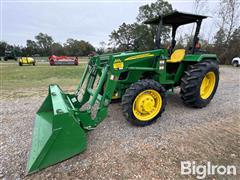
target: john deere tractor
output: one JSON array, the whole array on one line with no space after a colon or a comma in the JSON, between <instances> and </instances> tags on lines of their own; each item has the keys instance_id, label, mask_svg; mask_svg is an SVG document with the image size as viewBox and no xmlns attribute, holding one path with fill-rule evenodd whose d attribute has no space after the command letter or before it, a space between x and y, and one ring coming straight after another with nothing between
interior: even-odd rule
<instances>
[{"instance_id":1,"label":"john deere tractor","mask_svg":"<svg viewBox=\"0 0 240 180\"><path fill-rule=\"evenodd\" d=\"M219 78L218 59L216 55L203 52L200 48L198 37L202 20L208 17L206 16L184 13L175 11L171 13L144 22L153 25L157 25L156 45L156 49L143 52L131 52L100 55L96 55L92 57L87 65L75 94L67 94L62 91L59 86L54 84L49 86L49 94L40 108L36 115L35 125L33 134L32 145L27 168L29 173L35 172L41 169L57 163L78 154L86 149L87 144L86 133L96 128L99 123L106 118L108 111L108 107L112 100L118 98L122 100L122 111L127 121L136 126L144 126L149 125L159 119L165 108L167 100L167 93L171 91L176 87L181 87L180 95L185 105L197 108L201 108L207 106L212 99L217 89ZM196 23L196 29L192 44L189 49L175 49L176 42L175 37L178 27L190 23ZM172 30L172 34L171 45L169 49L164 49L161 44L161 30L163 26L169 26Z\"/></svg>"},{"instance_id":2,"label":"john deere tractor","mask_svg":"<svg viewBox=\"0 0 240 180\"><path fill-rule=\"evenodd\" d=\"M7 60L12 59L16 61L17 61L17 59L16 54L14 49L12 50L5 50L4 55L4 59L3 57L4 61L9 61Z\"/></svg>"}]
</instances>

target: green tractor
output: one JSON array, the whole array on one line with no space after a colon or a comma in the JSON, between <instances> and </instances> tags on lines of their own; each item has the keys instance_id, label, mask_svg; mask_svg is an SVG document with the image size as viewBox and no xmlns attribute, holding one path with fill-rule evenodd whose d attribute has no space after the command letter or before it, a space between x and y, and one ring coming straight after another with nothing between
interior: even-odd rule
<instances>
[{"instance_id":1,"label":"green tractor","mask_svg":"<svg viewBox=\"0 0 240 180\"><path fill-rule=\"evenodd\" d=\"M212 99L217 89L219 78L218 59L216 55L205 53L199 49L198 40L201 23L208 16L189 14L176 11L145 22L148 24L158 25L156 40L156 50L141 52L133 52L99 55L91 57L87 65L75 94L66 94L56 85L49 85L49 94L38 111L36 117L31 150L27 167L28 173L32 173L59 162L78 154L86 149L87 143L86 133L96 128L98 124L106 118L108 111L108 107L112 100L121 98L122 102L122 110L125 117L131 124L138 126L143 126L150 125L158 119L164 111L167 100L167 93L172 91L176 86L181 88L180 94L184 104L188 106L199 108L207 106ZM175 38L176 31L180 25L184 25L189 23L196 23L196 29L191 48L187 54L185 49L174 49L176 43ZM161 35L161 30L163 26L170 26L172 30L171 48L167 49L162 48L160 39Z\"/></svg>"},{"instance_id":2,"label":"green tractor","mask_svg":"<svg viewBox=\"0 0 240 180\"><path fill-rule=\"evenodd\" d=\"M5 50L4 55L4 59L3 57L4 61L8 61L8 60L12 59L16 61L17 61L17 59L16 54L14 49L12 50Z\"/></svg>"}]
</instances>

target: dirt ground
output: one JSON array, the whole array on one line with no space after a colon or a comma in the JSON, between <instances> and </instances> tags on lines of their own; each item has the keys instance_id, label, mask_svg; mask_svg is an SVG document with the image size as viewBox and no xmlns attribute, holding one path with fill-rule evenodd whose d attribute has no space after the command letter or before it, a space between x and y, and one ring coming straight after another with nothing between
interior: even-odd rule
<instances>
[{"instance_id":1,"label":"dirt ground","mask_svg":"<svg viewBox=\"0 0 240 180\"><path fill-rule=\"evenodd\" d=\"M24 97L10 96L18 92L5 92L0 100L1 110L0 114L1 118L0 151L0 179L100 179L185 179L187 178L194 179L196 176L182 176L180 173L180 161L196 161L197 164L204 164L208 161L216 165L235 165L237 168L237 176L208 176L212 179L240 179L240 79L240 68L235 68L228 66L220 66L220 80L218 89L212 101L206 108L198 109L191 108L184 106L180 98L178 90L175 94L169 96L168 104L165 111L162 116L157 122L150 126L142 128L132 126L126 122L122 114L120 103L111 104L109 110L109 116L95 130L88 133L88 147L86 151L68 160L45 169L32 175L26 176L26 166L27 158L31 143L32 130L35 113L44 99L44 95L41 96L37 93L29 97Z\"/></svg>"}]
</instances>

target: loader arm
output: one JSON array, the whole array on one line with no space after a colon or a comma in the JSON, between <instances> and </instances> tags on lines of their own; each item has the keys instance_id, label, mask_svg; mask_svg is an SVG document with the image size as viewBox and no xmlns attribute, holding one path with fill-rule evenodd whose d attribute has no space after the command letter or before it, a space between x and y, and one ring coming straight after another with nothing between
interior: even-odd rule
<instances>
[{"instance_id":1,"label":"loader arm","mask_svg":"<svg viewBox=\"0 0 240 180\"><path fill-rule=\"evenodd\" d=\"M106 64L102 67L96 64L89 63L85 70L79 85L75 94L66 94L60 89L58 85L49 85L49 94L38 111L36 116L32 142L32 146L27 166L28 173L32 173L69 158L85 150L87 145L86 132L93 129L106 117L108 112L107 109L116 86L117 81L116 80L118 77L112 75L109 70L109 65ZM106 83L104 91L102 86Z\"/></svg>"},{"instance_id":2,"label":"loader arm","mask_svg":"<svg viewBox=\"0 0 240 180\"><path fill-rule=\"evenodd\" d=\"M77 89L75 96L73 97L73 101L75 102L74 106L79 107L80 111L76 113L77 117L80 119L82 127L87 130L90 130L94 128L106 117L107 113L107 108L111 101L111 98L113 94L117 84L117 76L113 76L109 71L109 65L107 65L102 69L98 70L99 66L94 66L88 65L85 69L84 73L80 82L80 86ZM98 85L95 88L94 85L96 84ZM99 75L99 80L96 79ZM95 118L92 118L95 113ZM86 109L83 107L87 105ZM104 88L102 87L106 84Z\"/></svg>"}]
</instances>

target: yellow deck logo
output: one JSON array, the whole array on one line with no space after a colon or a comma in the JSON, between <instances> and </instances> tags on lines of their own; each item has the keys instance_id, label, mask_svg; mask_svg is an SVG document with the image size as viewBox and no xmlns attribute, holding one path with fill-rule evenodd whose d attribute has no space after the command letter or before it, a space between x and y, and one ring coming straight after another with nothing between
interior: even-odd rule
<instances>
[{"instance_id":1,"label":"yellow deck logo","mask_svg":"<svg viewBox=\"0 0 240 180\"><path fill-rule=\"evenodd\" d=\"M113 67L115 69L123 69L124 65L122 61L120 59L116 59L114 62Z\"/></svg>"}]
</instances>

